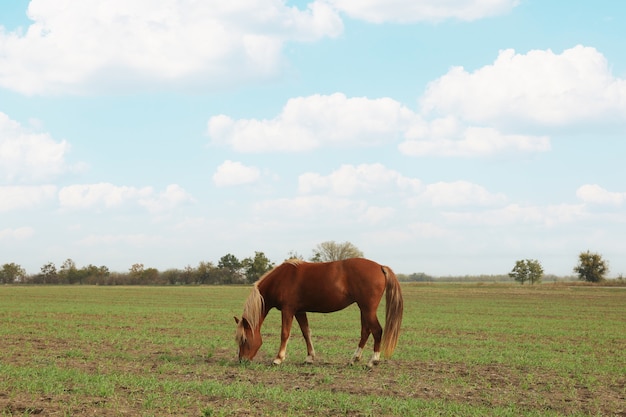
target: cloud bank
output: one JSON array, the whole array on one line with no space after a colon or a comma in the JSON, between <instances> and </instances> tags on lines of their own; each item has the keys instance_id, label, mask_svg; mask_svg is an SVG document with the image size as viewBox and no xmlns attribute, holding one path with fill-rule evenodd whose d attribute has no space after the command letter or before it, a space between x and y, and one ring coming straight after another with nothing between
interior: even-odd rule
<instances>
[{"instance_id":1,"label":"cloud bank","mask_svg":"<svg viewBox=\"0 0 626 417\"><path fill-rule=\"evenodd\" d=\"M9 32L0 27L0 87L30 95L87 94L117 91L137 90L155 85L162 89L218 89L247 82L265 80L280 74L284 66L283 50L287 42L310 42L341 35L344 29L342 15L372 23L434 21L447 19L474 20L508 12L518 4L518 0L458 0L443 2L435 0L362 1L348 0L314 0L299 8L280 0L244 0L233 2L205 2L189 0L135 0L131 2L118 0L30 0L27 13L32 22L28 27Z\"/></svg>"},{"instance_id":2,"label":"cloud bank","mask_svg":"<svg viewBox=\"0 0 626 417\"><path fill-rule=\"evenodd\" d=\"M362 147L398 143L399 151L409 156L472 157L487 157L504 153L529 153L546 152L551 149L550 136L532 133L538 130L566 129L581 125L598 126L626 126L626 80L613 76L605 57L592 47L577 46L557 54L549 50L535 50L520 55L511 50L502 51L493 63L469 73L461 67L452 68L448 73L430 83L418 101L420 105L415 111L390 98L348 97L341 93L294 98L287 101L281 112L272 119L235 119L223 114L210 117L207 131L212 143L229 147L238 152L303 152L322 147Z\"/></svg>"},{"instance_id":3,"label":"cloud bank","mask_svg":"<svg viewBox=\"0 0 626 417\"><path fill-rule=\"evenodd\" d=\"M245 0L234 2L203 2L187 0L147 0L119 1L83 0L79 2L67 0L31 0L27 14L33 22L25 31L7 32L0 27L0 87L26 94L77 94L139 88L156 83L162 88L183 88L191 86L204 86L211 88L275 76L281 70L283 45L288 41L307 42L339 35L344 27L336 11L325 1L314 1L302 10L277 0Z\"/></svg>"}]
</instances>

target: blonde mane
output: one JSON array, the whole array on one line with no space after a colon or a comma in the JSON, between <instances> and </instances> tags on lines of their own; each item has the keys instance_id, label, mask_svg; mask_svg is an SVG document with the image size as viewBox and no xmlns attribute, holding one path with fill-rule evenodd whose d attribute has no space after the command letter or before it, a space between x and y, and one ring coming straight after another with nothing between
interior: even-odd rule
<instances>
[{"instance_id":1,"label":"blonde mane","mask_svg":"<svg viewBox=\"0 0 626 417\"><path fill-rule=\"evenodd\" d=\"M250 294L244 304L244 309L241 321L238 323L236 331L236 340L238 344L245 343L247 338L243 325L244 318L249 324L252 329L256 329L259 325L261 320L264 308L264 299L258 290L257 281L253 287Z\"/></svg>"},{"instance_id":2,"label":"blonde mane","mask_svg":"<svg viewBox=\"0 0 626 417\"><path fill-rule=\"evenodd\" d=\"M258 288L259 284L276 270L276 269L285 264L289 264L296 267L304 261L297 259L290 259L278 266L273 268L264 274L255 282L249 295L244 304L242 319L239 323L236 330L236 341L240 344L245 343L247 338L243 326L244 317L252 329L258 328L263 317L265 305L265 301Z\"/></svg>"}]
</instances>

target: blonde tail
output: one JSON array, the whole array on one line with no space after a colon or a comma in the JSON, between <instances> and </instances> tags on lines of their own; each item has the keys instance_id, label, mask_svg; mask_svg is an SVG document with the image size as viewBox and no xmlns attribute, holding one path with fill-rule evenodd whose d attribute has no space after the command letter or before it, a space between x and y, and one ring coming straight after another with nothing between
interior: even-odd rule
<instances>
[{"instance_id":1,"label":"blonde tail","mask_svg":"<svg viewBox=\"0 0 626 417\"><path fill-rule=\"evenodd\" d=\"M397 344L399 336L403 313L403 300L400 285L395 274L389 267L383 266L382 270L386 278L386 317L382 340L382 349L383 353L386 357L390 357L393 353Z\"/></svg>"}]
</instances>

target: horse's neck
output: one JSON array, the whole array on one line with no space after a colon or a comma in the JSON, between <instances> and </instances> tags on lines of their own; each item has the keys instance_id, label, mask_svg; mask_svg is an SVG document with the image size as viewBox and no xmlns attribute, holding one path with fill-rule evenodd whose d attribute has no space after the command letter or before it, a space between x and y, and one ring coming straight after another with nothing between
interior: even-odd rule
<instances>
[{"instance_id":1,"label":"horse's neck","mask_svg":"<svg viewBox=\"0 0 626 417\"><path fill-rule=\"evenodd\" d=\"M274 307L273 302L273 297L268 294L268 288L271 287L271 283L267 282L260 282L257 288L263 300L263 307L261 310L260 322L259 327L261 325L271 309Z\"/></svg>"}]
</instances>

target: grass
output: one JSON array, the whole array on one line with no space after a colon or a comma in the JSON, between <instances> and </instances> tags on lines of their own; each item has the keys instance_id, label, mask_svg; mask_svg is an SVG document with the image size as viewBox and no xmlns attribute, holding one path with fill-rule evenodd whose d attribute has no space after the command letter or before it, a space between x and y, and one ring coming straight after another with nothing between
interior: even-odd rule
<instances>
[{"instance_id":1,"label":"grass","mask_svg":"<svg viewBox=\"0 0 626 417\"><path fill-rule=\"evenodd\" d=\"M264 345L252 364L237 363L233 315L239 315L249 287L108 287L0 286L0 416L48 415L157 416L180 415L203 416L271 415L430 416L450 415L533 416L571 416L624 415L626 411L626 290L589 287L466 284L409 285L404 285L405 315L400 342L394 356L371 371L345 365L355 348L359 333L358 309L353 306L339 313L309 315L318 358L315 366L302 365L306 352L298 328L294 328L286 363L277 368L269 365L279 345L280 314L273 310L263 326Z\"/></svg>"}]
</instances>

